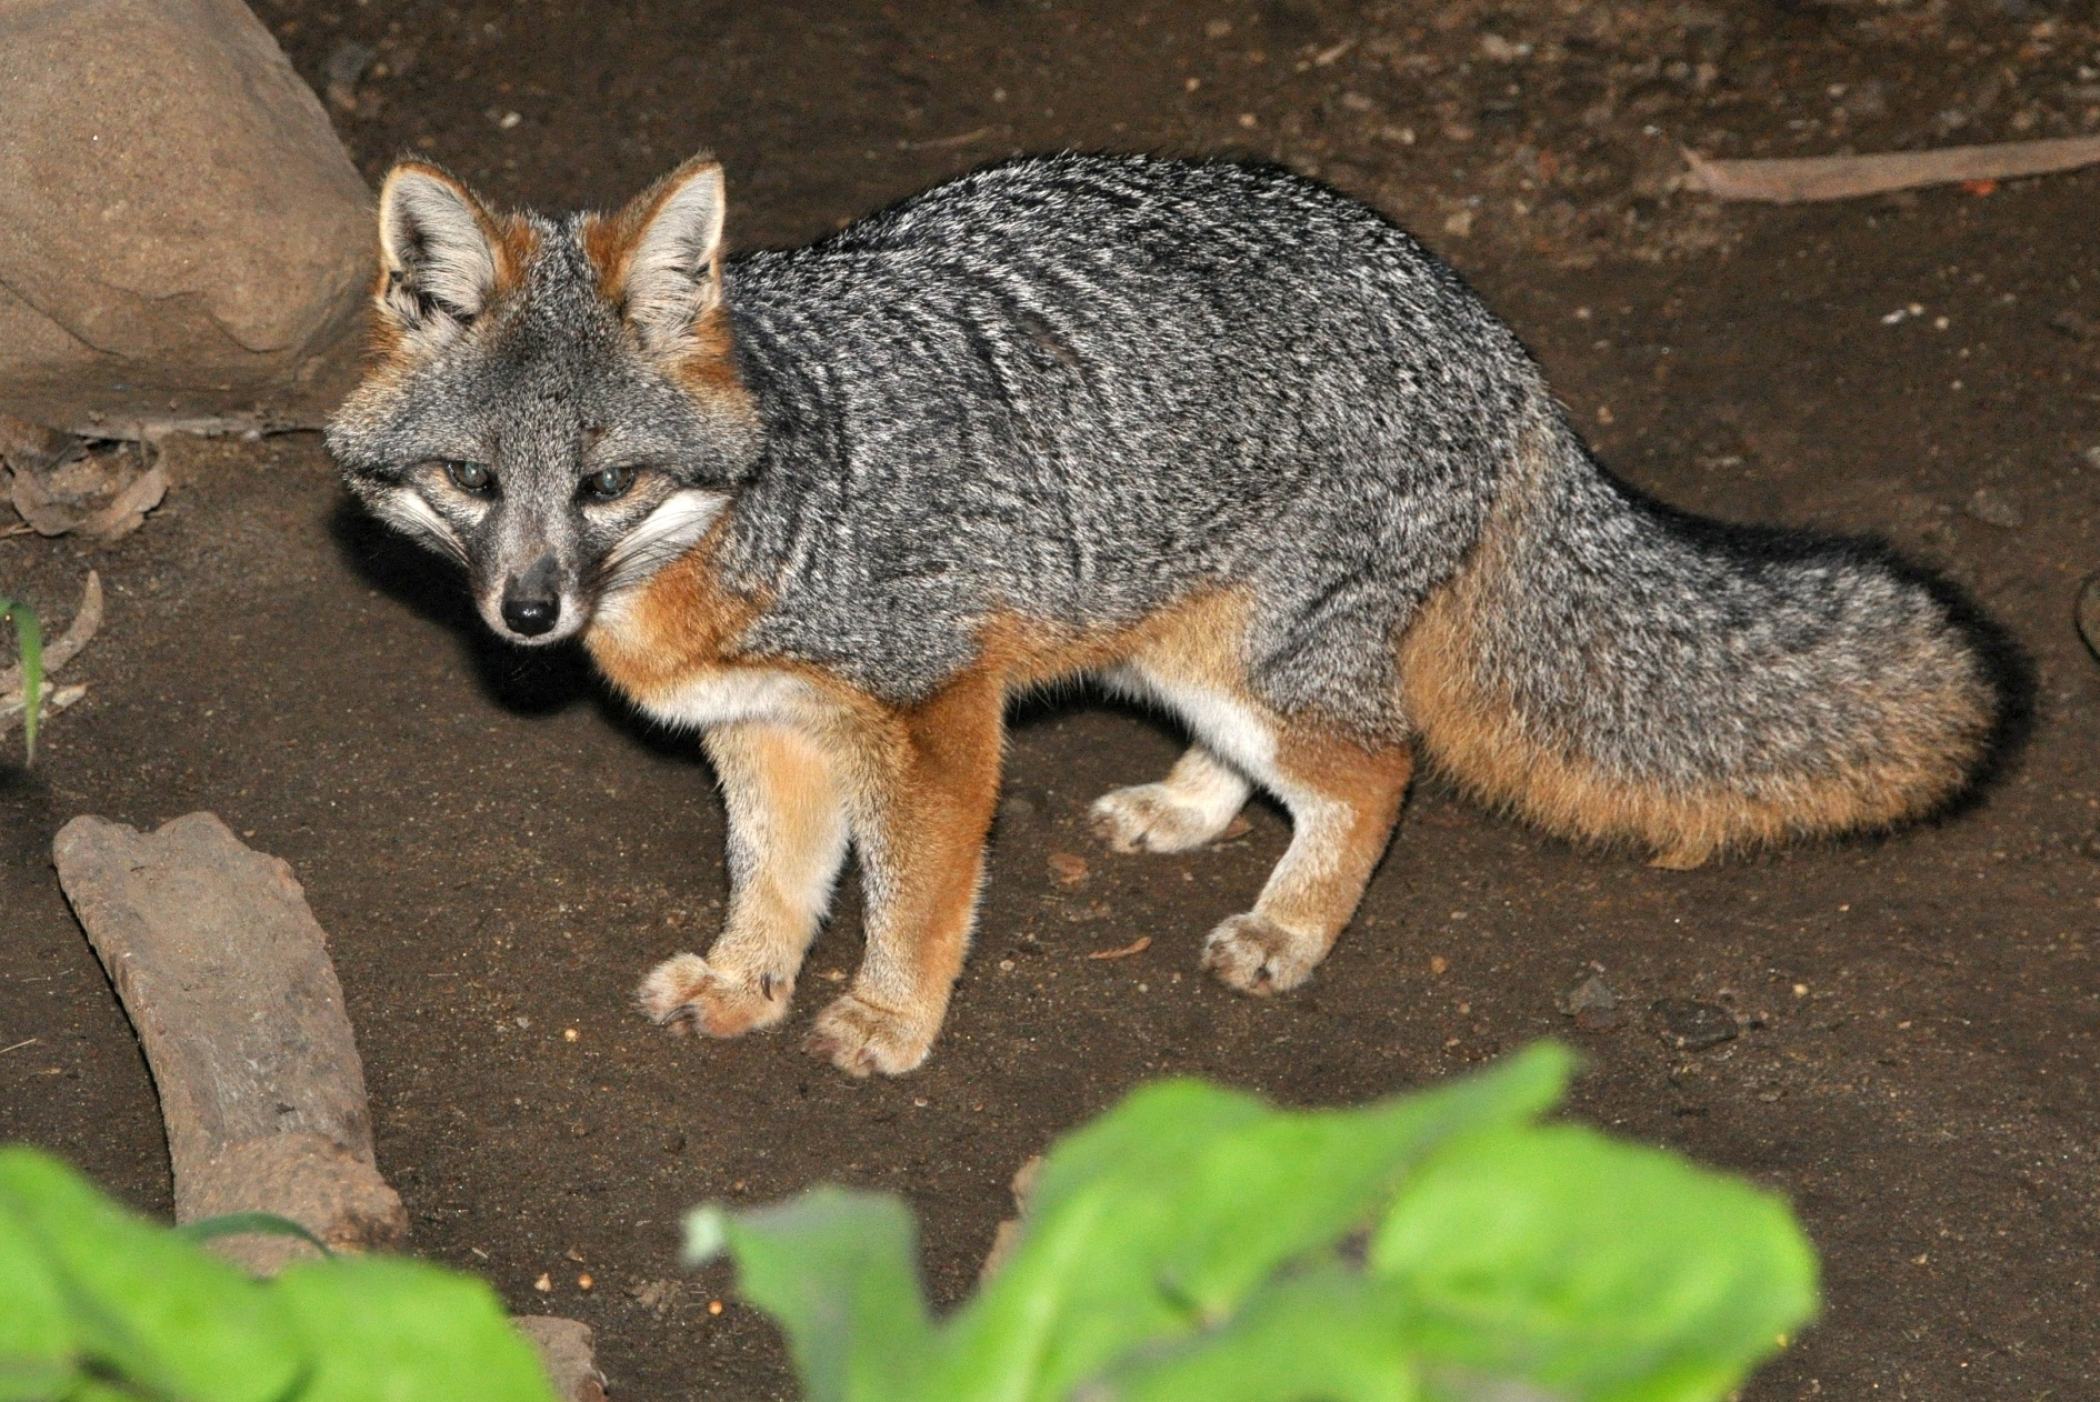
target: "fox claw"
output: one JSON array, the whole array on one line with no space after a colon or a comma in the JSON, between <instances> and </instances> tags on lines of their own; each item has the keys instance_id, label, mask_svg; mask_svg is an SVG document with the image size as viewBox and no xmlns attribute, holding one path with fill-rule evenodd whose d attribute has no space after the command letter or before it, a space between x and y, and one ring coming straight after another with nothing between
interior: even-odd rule
<instances>
[{"instance_id":1,"label":"fox claw","mask_svg":"<svg viewBox=\"0 0 2100 1402\"><path fill-rule=\"evenodd\" d=\"M636 995L644 1014L676 1034L699 1033L718 1038L729 1038L773 1024L786 1014L791 984L768 973L744 977L711 965L698 955L683 953L661 963L646 976Z\"/></svg>"},{"instance_id":2,"label":"fox claw","mask_svg":"<svg viewBox=\"0 0 2100 1402\"><path fill-rule=\"evenodd\" d=\"M1234 989L1256 996L1267 996L1296 988L1306 982L1325 951L1315 939L1290 931L1257 913L1235 915L1217 925L1206 939L1200 965Z\"/></svg>"},{"instance_id":3,"label":"fox claw","mask_svg":"<svg viewBox=\"0 0 2100 1402\"><path fill-rule=\"evenodd\" d=\"M1166 783L1152 783L1115 789L1095 800L1089 809L1089 824L1095 835L1118 853L1174 853L1198 849L1220 835L1230 824L1240 804L1206 804Z\"/></svg>"},{"instance_id":4,"label":"fox claw","mask_svg":"<svg viewBox=\"0 0 2100 1402\"><path fill-rule=\"evenodd\" d=\"M939 1024L929 1029L904 1014L881 1008L850 992L832 1003L819 1014L803 1044L808 1051L828 1058L843 1071L860 1079L878 1072L892 1077L915 1070L926 1059Z\"/></svg>"}]
</instances>

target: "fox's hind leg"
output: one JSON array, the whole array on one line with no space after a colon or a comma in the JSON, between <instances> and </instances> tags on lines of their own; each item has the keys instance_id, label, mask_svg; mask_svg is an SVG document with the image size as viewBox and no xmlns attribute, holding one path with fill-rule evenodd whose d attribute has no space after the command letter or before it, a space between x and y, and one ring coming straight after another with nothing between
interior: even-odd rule
<instances>
[{"instance_id":1,"label":"fox's hind leg","mask_svg":"<svg viewBox=\"0 0 2100 1402\"><path fill-rule=\"evenodd\" d=\"M730 911L724 929L706 958L685 952L655 967L637 994L644 1010L659 1024L725 1038L776 1023L785 1015L799 967L827 907L849 842L845 798L834 764L811 737L787 727L749 722L711 728L704 742L724 789L729 829Z\"/></svg>"},{"instance_id":2,"label":"fox's hind leg","mask_svg":"<svg viewBox=\"0 0 2100 1402\"><path fill-rule=\"evenodd\" d=\"M866 737L857 757L852 818L866 896L866 951L850 991L819 1012L807 1045L853 1075L903 1074L922 1063L938 1033L968 946L999 783L1004 697L995 677L982 673L965 675L929 701Z\"/></svg>"},{"instance_id":3,"label":"fox's hind leg","mask_svg":"<svg viewBox=\"0 0 2100 1402\"><path fill-rule=\"evenodd\" d=\"M1118 852L1181 852L1200 847L1217 837L1245 805L1251 789L1249 781L1198 743L1189 748L1163 781L1116 789L1096 800L1089 809L1094 832Z\"/></svg>"},{"instance_id":4,"label":"fox's hind leg","mask_svg":"<svg viewBox=\"0 0 2100 1402\"><path fill-rule=\"evenodd\" d=\"M1291 844L1272 873L1252 911L1228 918L1209 933L1202 964L1230 986L1261 996L1300 986L1328 952L1357 907L1371 874L1385 850L1414 767L1411 745L1369 747L1288 726L1279 733L1274 757L1260 777L1288 808L1294 829Z\"/></svg>"}]
</instances>

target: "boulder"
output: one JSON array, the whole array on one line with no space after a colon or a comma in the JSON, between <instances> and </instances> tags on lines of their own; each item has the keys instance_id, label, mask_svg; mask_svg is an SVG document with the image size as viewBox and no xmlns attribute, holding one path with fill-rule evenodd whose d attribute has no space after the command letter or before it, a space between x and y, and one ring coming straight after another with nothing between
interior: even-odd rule
<instances>
[{"instance_id":1,"label":"boulder","mask_svg":"<svg viewBox=\"0 0 2100 1402\"><path fill-rule=\"evenodd\" d=\"M318 99L291 67L271 35L239 0L0 0L0 319L0 411L46 424L131 437L178 423L292 425L318 423L356 376L364 301L376 269L370 192L335 135Z\"/></svg>"}]
</instances>

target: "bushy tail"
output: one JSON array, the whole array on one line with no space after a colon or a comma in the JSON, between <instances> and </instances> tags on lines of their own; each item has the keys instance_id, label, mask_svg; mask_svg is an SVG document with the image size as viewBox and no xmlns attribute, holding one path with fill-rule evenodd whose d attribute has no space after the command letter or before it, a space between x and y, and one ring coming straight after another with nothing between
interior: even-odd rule
<instances>
[{"instance_id":1,"label":"bushy tail","mask_svg":"<svg viewBox=\"0 0 2100 1402\"><path fill-rule=\"evenodd\" d=\"M1662 866L1697 866L1715 853L1791 839L1879 829L1939 812L1971 790L2014 731L2022 688L2011 650L1949 590L1866 543L1698 521L1641 499L1606 476L1564 424L1544 425L1508 483L1486 532L1454 580L1426 602L1401 644L1405 703L1432 761L1477 796L1571 838L1645 846Z\"/></svg>"}]
</instances>

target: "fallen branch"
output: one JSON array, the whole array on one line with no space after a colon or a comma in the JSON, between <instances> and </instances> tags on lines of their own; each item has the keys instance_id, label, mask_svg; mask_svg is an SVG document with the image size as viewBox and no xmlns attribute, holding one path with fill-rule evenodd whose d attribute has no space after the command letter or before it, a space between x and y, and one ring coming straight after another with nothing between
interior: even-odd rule
<instances>
[{"instance_id":1,"label":"fallen branch","mask_svg":"<svg viewBox=\"0 0 2100 1402\"><path fill-rule=\"evenodd\" d=\"M243 845L213 814L195 812L149 835L93 817L76 817L60 831L53 848L60 883L139 1036L159 1094L174 1174L176 1219L180 1224L236 1212L267 1212L292 1219L335 1249L366 1249L399 1244L408 1227L401 1201L376 1170L362 1068L324 939L287 864ZM232 1237L213 1246L252 1270L270 1272L309 1250L280 1237Z\"/></svg>"},{"instance_id":2,"label":"fallen branch","mask_svg":"<svg viewBox=\"0 0 2100 1402\"><path fill-rule=\"evenodd\" d=\"M1842 199L1938 184L2007 179L2066 171L2100 162L2100 136L1952 147L1931 151L1784 159L1710 160L1687 148L1683 153L1690 169L1686 186L1725 200L1750 200L1785 203Z\"/></svg>"},{"instance_id":3,"label":"fallen branch","mask_svg":"<svg viewBox=\"0 0 2100 1402\"><path fill-rule=\"evenodd\" d=\"M213 814L193 812L148 835L95 817L77 817L62 829L52 847L61 884L142 1043L159 1094L172 1162L177 1222L190 1223L260 1212L290 1219L335 1250L398 1246L408 1229L403 1202L377 1171L362 1067L325 939L288 864L247 847ZM563 1402L605 1402L604 1378L593 1362L592 1330L578 1321L534 1316L513 1323L535 1345ZM214 1248L252 1271L266 1274L312 1250L279 1235L227 1232Z\"/></svg>"}]
</instances>

